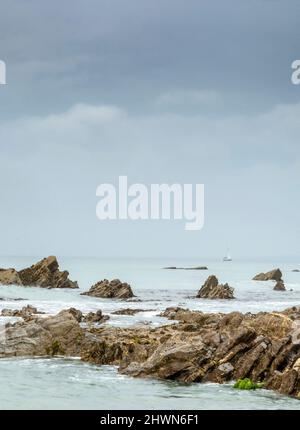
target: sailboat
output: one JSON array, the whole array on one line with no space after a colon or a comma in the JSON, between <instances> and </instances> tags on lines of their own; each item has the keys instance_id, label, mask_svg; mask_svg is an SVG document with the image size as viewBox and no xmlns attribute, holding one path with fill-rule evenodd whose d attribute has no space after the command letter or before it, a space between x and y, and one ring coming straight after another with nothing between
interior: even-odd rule
<instances>
[{"instance_id":1,"label":"sailboat","mask_svg":"<svg viewBox=\"0 0 300 430\"><path fill-rule=\"evenodd\" d=\"M230 255L229 249L227 250L227 254L223 259L223 261L226 262L232 261L232 259Z\"/></svg>"}]
</instances>

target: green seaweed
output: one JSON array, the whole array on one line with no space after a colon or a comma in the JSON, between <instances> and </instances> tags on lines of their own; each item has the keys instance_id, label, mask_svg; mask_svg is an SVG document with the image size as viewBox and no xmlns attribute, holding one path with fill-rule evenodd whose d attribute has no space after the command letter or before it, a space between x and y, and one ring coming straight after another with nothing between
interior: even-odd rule
<instances>
[{"instance_id":1,"label":"green seaweed","mask_svg":"<svg viewBox=\"0 0 300 430\"><path fill-rule=\"evenodd\" d=\"M264 384L263 382L254 383L251 379L247 378L244 379L238 379L234 385L235 390L236 389L245 390L254 390L263 388Z\"/></svg>"}]
</instances>

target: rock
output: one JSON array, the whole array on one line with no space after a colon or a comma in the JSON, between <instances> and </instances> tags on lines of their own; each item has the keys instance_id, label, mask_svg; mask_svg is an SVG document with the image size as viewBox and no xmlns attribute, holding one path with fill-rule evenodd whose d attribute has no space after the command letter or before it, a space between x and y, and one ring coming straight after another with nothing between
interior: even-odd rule
<instances>
[{"instance_id":1,"label":"rock","mask_svg":"<svg viewBox=\"0 0 300 430\"><path fill-rule=\"evenodd\" d=\"M18 272L14 269L0 269L0 284L8 285L12 285L12 284L25 286L49 288L78 288L77 282L73 282L68 278L69 274L67 271L59 271L59 266L56 257L52 256L42 259L42 260L28 268L22 270Z\"/></svg>"},{"instance_id":2,"label":"rock","mask_svg":"<svg viewBox=\"0 0 300 430\"><path fill-rule=\"evenodd\" d=\"M286 291L286 289L283 281L278 281L274 287L273 290L278 291Z\"/></svg>"},{"instance_id":3,"label":"rock","mask_svg":"<svg viewBox=\"0 0 300 430\"><path fill-rule=\"evenodd\" d=\"M16 270L11 268L9 269L2 269L1 267L0 272L0 284L5 285L22 285L22 282Z\"/></svg>"},{"instance_id":4,"label":"rock","mask_svg":"<svg viewBox=\"0 0 300 430\"><path fill-rule=\"evenodd\" d=\"M292 272L294 272L299 273L300 271L299 269L293 269Z\"/></svg>"},{"instance_id":5,"label":"rock","mask_svg":"<svg viewBox=\"0 0 300 430\"><path fill-rule=\"evenodd\" d=\"M140 309L124 308L125 309L120 309L113 312L112 313L112 314L119 315L127 315L132 316L140 312L154 311L152 310L154 309Z\"/></svg>"},{"instance_id":6,"label":"rock","mask_svg":"<svg viewBox=\"0 0 300 430\"><path fill-rule=\"evenodd\" d=\"M109 316L107 315L103 315L101 310L99 310L94 313L95 312L90 312L84 316L84 322L91 323L102 323L108 320L109 318Z\"/></svg>"},{"instance_id":7,"label":"rock","mask_svg":"<svg viewBox=\"0 0 300 430\"><path fill-rule=\"evenodd\" d=\"M76 320L76 321L80 323L82 321L83 317L83 315L81 311L75 308L71 307L71 308L60 311L59 315L66 315L71 314Z\"/></svg>"},{"instance_id":8,"label":"rock","mask_svg":"<svg viewBox=\"0 0 300 430\"><path fill-rule=\"evenodd\" d=\"M0 343L0 357L27 356L37 356L56 355L75 356L80 354L80 349L84 334L82 329L72 314L68 312L62 312L54 316L32 316L30 320L26 321L21 321L14 324L7 324L5 328L1 330Z\"/></svg>"},{"instance_id":9,"label":"rock","mask_svg":"<svg viewBox=\"0 0 300 430\"><path fill-rule=\"evenodd\" d=\"M200 289L197 294L196 298L222 299L233 299L234 297L233 292L234 294L234 289L230 287L227 283L223 285L218 283L218 279L214 275L210 275L207 279L204 284Z\"/></svg>"},{"instance_id":10,"label":"rock","mask_svg":"<svg viewBox=\"0 0 300 430\"><path fill-rule=\"evenodd\" d=\"M34 314L43 314L43 312L38 311L37 308L34 307L30 305L27 305L20 310L4 309L2 309L1 314L1 316L10 317L20 317L25 318L29 317Z\"/></svg>"},{"instance_id":11,"label":"rock","mask_svg":"<svg viewBox=\"0 0 300 430\"><path fill-rule=\"evenodd\" d=\"M82 293L82 295L86 295L95 297L104 298L111 298L126 299L134 297L132 290L130 285L126 283L122 283L119 279L115 279L111 281L105 279L100 281L92 286L89 291Z\"/></svg>"},{"instance_id":12,"label":"rock","mask_svg":"<svg viewBox=\"0 0 300 430\"><path fill-rule=\"evenodd\" d=\"M253 280L262 281L274 280L275 281L282 281L282 273L280 269L278 268L265 273L261 273L257 275L253 278Z\"/></svg>"},{"instance_id":13,"label":"rock","mask_svg":"<svg viewBox=\"0 0 300 430\"><path fill-rule=\"evenodd\" d=\"M300 344L299 340L300 308L295 306L280 312L260 312L256 314L235 312L227 313L205 313L179 308L167 308L163 314L172 319L177 319L177 323L153 328L148 326L123 328L105 325L99 327L90 325L84 328L79 325L79 311L73 309L65 310L54 316L44 316L34 315L28 320L6 325L0 335L0 357L57 355L80 356L83 361L100 365L117 365L121 373L137 377L156 378L186 382L213 382L224 383L232 380L250 378L254 383L263 382L265 388L272 389L284 394L300 397ZM213 279L212 286L217 283Z\"/></svg>"},{"instance_id":14,"label":"rock","mask_svg":"<svg viewBox=\"0 0 300 430\"><path fill-rule=\"evenodd\" d=\"M164 269L181 270L208 270L208 267L204 266L187 267L182 267L170 266L168 267L164 267Z\"/></svg>"}]
</instances>

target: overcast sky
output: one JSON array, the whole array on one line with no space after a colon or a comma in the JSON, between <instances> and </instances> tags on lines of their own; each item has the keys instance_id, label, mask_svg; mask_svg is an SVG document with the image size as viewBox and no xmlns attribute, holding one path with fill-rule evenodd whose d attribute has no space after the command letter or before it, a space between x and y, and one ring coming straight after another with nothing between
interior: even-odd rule
<instances>
[{"instance_id":1,"label":"overcast sky","mask_svg":"<svg viewBox=\"0 0 300 430\"><path fill-rule=\"evenodd\" d=\"M0 19L0 58L7 64L7 86L0 85L1 208L0 255L127 256L221 258L229 245L234 258L261 257L298 258L300 246L299 200L300 180L300 86L291 85L291 62L300 58L300 2L296 0L230 0L224 1L200 0L55 0L51 2L2 0ZM184 221L99 221L95 214L97 185L106 182L116 183L119 175L127 175L130 183L205 183L205 225L201 232L184 231Z\"/></svg>"}]
</instances>

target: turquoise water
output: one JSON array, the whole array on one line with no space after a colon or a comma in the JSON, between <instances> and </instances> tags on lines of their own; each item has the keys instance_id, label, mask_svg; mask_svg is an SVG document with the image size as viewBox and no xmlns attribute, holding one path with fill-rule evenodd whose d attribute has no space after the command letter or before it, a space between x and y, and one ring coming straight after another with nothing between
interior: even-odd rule
<instances>
[{"instance_id":1,"label":"turquoise water","mask_svg":"<svg viewBox=\"0 0 300 430\"><path fill-rule=\"evenodd\" d=\"M71 279L78 281L81 290L51 290L14 286L0 286L0 308L19 308L29 303L46 313L53 314L64 308L72 306L86 312L99 309L108 314L123 307L141 308L146 310L133 316L112 315L107 324L122 326L145 324L159 325L168 321L156 315L168 306L178 306L210 312L230 312L234 310L257 312L263 310L280 310L293 305L300 305L300 273L291 272L296 268L300 268L300 264L281 262L235 262L225 263L217 261L133 260L71 259L61 257L59 261L62 269L69 270ZM263 390L252 392L234 391L230 385L202 384L183 385L172 382L136 379L119 375L114 367L88 365L77 360L49 359L1 359L0 364L1 385L0 390L0 409L82 408L111 409L149 408L182 409L300 409L300 401ZM126 302L80 296L80 292L87 290L95 282L104 278L112 279L117 277L131 284L134 292L142 302ZM235 290L236 300L206 300L193 298L203 282L209 274L216 274L221 282L228 282ZM282 269L287 292L274 292L272 282L255 282L250 279L259 272L269 270L277 266ZM39 259L17 258L0 258L0 267L15 267L19 269L32 264ZM184 266L208 265L209 271L162 270L169 265ZM23 298L23 301L13 301L17 298Z\"/></svg>"}]
</instances>

